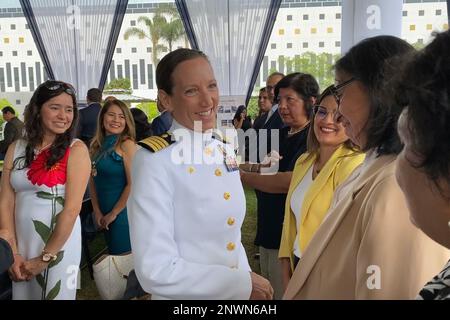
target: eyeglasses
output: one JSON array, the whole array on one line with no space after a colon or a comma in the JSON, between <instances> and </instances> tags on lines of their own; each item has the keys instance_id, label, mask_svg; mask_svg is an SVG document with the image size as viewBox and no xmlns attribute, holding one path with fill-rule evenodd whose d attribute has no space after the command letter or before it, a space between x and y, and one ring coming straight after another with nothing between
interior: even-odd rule
<instances>
[{"instance_id":1,"label":"eyeglasses","mask_svg":"<svg viewBox=\"0 0 450 320\"><path fill-rule=\"evenodd\" d=\"M318 105L315 105L313 111L315 116L322 120L324 119L329 115L327 114L331 114L334 120L334 118L335 114L339 111L336 109L332 111L328 111L326 107Z\"/></svg>"},{"instance_id":2,"label":"eyeglasses","mask_svg":"<svg viewBox=\"0 0 450 320\"><path fill-rule=\"evenodd\" d=\"M64 92L70 95L76 95L75 90L70 84L61 81L49 80L40 85L51 91L57 91L62 89Z\"/></svg>"},{"instance_id":3,"label":"eyeglasses","mask_svg":"<svg viewBox=\"0 0 450 320\"><path fill-rule=\"evenodd\" d=\"M336 101L338 108L339 108L341 102L342 96L342 89L347 86L351 83L357 79L353 77L352 78L336 86L331 87L330 90L334 97Z\"/></svg>"}]
</instances>

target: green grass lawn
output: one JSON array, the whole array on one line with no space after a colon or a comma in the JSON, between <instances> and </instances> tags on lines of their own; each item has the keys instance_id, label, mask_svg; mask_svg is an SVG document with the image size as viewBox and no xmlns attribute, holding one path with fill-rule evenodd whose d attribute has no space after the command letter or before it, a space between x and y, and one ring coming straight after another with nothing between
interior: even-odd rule
<instances>
[{"instance_id":1,"label":"green grass lawn","mask_svg":"<svg viewBox=\"0 0 450 320\"><path fill-rule=\"evenodd\" d=\"M247 202L247 210L245 219L242 228L242 242L246 250L250 265L254 272L260 273L259 261L254 258L255 254L258 252L258 248L253 244L256 231L256 197L253 189L247 189L246 187L245 191ZM95 283L90 277L87 267L84 267L81 269L81 289L77 292L77 300L95 300L100 299ZM106 245L103 234L98 234L96 238L89 244L91 254L93 257L100 254L105 249ZM81 263L84 266L84 261Z\"/></svg>"}]
</instances>

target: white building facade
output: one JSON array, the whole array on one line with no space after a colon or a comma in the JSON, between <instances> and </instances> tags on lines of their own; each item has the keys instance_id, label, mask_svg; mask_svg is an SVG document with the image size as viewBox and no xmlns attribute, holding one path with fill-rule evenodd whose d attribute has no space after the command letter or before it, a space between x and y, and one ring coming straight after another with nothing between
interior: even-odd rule
<instances>
[{"instance_id":1,"label":"white building facade","mask_svg":"<svg viewBox=\"0 0 450 320\"><path fill-rule=\"evenodd\" d=\"M325 0L283 0L268 45L255 87L264 86L266 78L270 72L275 70L285 73L292 72L292 66L285 63L286 58L292 59L306 52L339 54L341 50L341 1ZM21 8L2 8L0 3L0 98L7 98L19 111L27 104L35 88L47 78L44 66L35 45ZM146 28L137 21L140 16L152 16L158 4L137 0L129 3L106 82L116 78L130 78L134 95L154 99L156 96L155 69L152 62L152 48L150 40L133 37L125 40L123 35L128 28L135 27ZM402 38L413 44L427 44L433 31L448 30L447 4L445 0L404 0L402 26ZM184 47L186 43L184 37L174 44L173 48ZM159 42L167 47L163 40Z\"/></svg>"}]
</instances>

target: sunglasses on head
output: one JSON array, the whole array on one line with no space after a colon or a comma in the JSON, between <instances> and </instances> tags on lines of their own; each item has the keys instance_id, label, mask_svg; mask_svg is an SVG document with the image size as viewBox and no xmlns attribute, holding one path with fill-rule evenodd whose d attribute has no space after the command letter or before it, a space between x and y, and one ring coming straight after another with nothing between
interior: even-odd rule
<instances>
[{"instance_id":1,"label":"sunglasses on head","mask_svg":"<svg viewBox=\"0 0 450 320\"><path fill-rule=\"evenodd\" d=\"M43 86L50 91L57 91L61 90L70 95L76 95L75 90L70 84L61 81L49 80L45 82L41 85Z\"/></svg>"}]
</instances>

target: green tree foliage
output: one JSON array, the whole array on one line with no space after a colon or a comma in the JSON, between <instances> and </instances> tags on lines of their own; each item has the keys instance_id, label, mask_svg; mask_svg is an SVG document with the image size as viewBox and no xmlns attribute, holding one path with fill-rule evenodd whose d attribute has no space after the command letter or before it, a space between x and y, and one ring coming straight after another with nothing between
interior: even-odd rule
<instances>
[{"instance_id":1,"label":"green tree foliage","mask_svg":"<svg viewBox=\"0 0 450 320\"><path fill-rule=\"evenodd\" d=\"M322 53L318 54L311 52L306 52L301 55L297 56L293 58L284 58L285 65L289 67L293 72L301 72L310 74L314 76L318 82L322 90L334 83L334 77L333 66L338 59L339 59L340 55L334 55L327 53Z\"/></svg>"},{"instance_id":2,"label":"green tree foliage","mask_svg":"<svg viewBox=\"0 0 450 320\"><path fill-rule=\"evenodd\" d=\"M153 64L155 68L159 61L159 54L166 48L158 42L162 37L163 29L167 22L165 18L159 14L155 14L152 18L145 16L140 16L138 19L138 23L145 25L145 28L131 27L127 29L124 35L124 39L127 40L131 37L137 37L140 39L144 39L146 38L150 40L152 44L152 58Z\"/></svg>"},{"instance_id":3,"label":"green tree foliage","mask_svg":"<svg viewBox=\"0 0 450 320\"><path fill-rule=\"evenodd\" d=\"M170 53L173 49L173 43L182 37L185 36L185 32L184 27L177 9L173 4L161 4L156 11L156 14L159 15L165 19L162 27L161 38L167 41Z\"/></svg>"},{"instance_id":4,"label":"green tree foliage","mask_svg":"<svg viewBox=\"0 0 450 320\"><path fill-rule=\"evenodd\" d=\"M147 103L142 103L137 105L136 108L142 110L147 116L150 123L155 117L159 116L159 112L157 109L156 102L145 102Z\"/></svg>"},{"instance_id":5,"label":"green tree foliage","mask_svg":"<svg viewBox=\"0 0 450 320\"><path fill-rule=\"evenodd\" d=\"M117 78L112 80L105 86L104 90L107 91L107 90L112 91L115 89L119 89L124 90L126 91L123 93L131 94L132 92L131 83L130 79L126 78Z\"/></svg>"}]
</instances>

